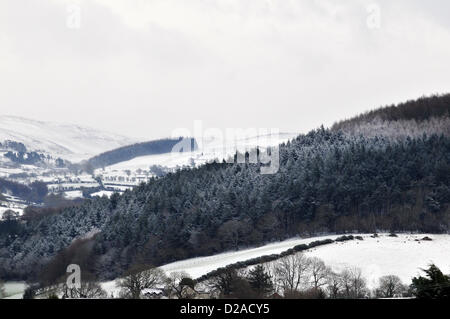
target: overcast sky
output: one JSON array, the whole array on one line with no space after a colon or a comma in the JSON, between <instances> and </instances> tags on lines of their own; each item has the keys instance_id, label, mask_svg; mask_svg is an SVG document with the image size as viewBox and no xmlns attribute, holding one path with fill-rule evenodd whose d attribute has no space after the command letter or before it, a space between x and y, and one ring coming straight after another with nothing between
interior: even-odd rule
<instances>
[{"instance_id":1,"label":"overcast sky","mask_svg":"<svg viewBox=\"0 0 450 319\"><path fill-rule=\"evenodd\" d=\"M203 120L203 127L276 128L289 132L305 132L322 124L329 125L336 121L379 106L431 94L450 92L450 2L446 0L389 0L381 1L345 0L81 0L0 0L0 114L18 115L35 119L77 123L136 137L154 138L171 135L172 130L182 127L193 128L193 120Z\"/></svg>"}]
</instances>

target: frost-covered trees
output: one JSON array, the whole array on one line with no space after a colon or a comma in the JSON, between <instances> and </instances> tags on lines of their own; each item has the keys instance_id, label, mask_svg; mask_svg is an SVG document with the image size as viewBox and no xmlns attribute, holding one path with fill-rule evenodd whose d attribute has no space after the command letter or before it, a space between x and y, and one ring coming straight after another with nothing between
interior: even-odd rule
<instances>
[{"instance_id":1,"label":"frost-covered trees","mask_svg":"<svg viewBox=\"0 0 450 319\"><path fill-rule=\"evenodd\" d=\"M409 101L397 105L393 105L373 110L360 115L348 120L345 120L334 124L332 129L342 131L356 136L363 135L368 137L381 136L385 136L397 139L405 139L408 137L419 137L425 134L429 135L436 134L438 135L443 134L449 137L450 131L450 93L443 95L436 95L429 97L424 97L414 101Z\"/></svg>"},{"instance_id":2,"label":"frost-covered trees","mask_svg":"<svg viewBox=\"0 0 450 319\"><path fill-rule=\"evenodd\" d=\"M145 265L134 265L127 271L124 278L117 280L117 284L121 289L121 296L125 298L140 299L144 290L147 289L154 289L159 287L165 283L166 277L164 273L161 269L152 267Z\"/></svg>"},{"instance_id":3,"label":"frost-covered trees","mask_svg":"<svg viewBox=\"0 0 450 319\"><path fill-rule=\"evenodd\" d=\"M241 243L242 245L242 238L248 230L245 223L235 220L230 220L219 227L218 232L219 239L228 247L233 247L233 249L238 250Z\"/></svg>"}]
</instances>

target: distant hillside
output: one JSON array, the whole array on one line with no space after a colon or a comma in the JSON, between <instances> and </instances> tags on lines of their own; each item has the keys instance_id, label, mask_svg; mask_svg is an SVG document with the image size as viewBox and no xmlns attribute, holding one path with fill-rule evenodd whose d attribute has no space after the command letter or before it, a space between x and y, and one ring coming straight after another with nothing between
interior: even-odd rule
<instances>
[{"instance_id":1,"label":"distant hillside","mask_svg":"<svg viewBox=\"0 0 450 319\"><path fill-rule=\"evenodd\" d=\"M0 193L8 193L14 196L22 198L27 201L32 202L38 202L38 203L42 202L45 196L47 195L48 191L47 187L44 183L37 181L34 182L29 185L26 185L12 181L7 180L3 178L0 178Z\"/></svg>"},{"instance_id":2,"label":"distant hillside","mask_svg":"<svg viewBox=\"0 0 450 319\"><path fill-rule=\"evenodd\" d=\"M16 146L23 146L29 151L48 154L55 158L60 158L74 162L86 159L102 152L138 142L136 140L116 134L105 132L91 128L74 125L39 121L13 116L0 116L0 143L11 146L14 142Z\"/></svg>"},{"instance_id":3,"label":"distant hillside","mask_svg":"<svg viewBox=\"0 0 450 319\"><path fill-rule=\"evenodd\" d=\"M355 135L372 136L388 136L396 138L417 137L425 134L429 135L434 134L443 134L450 137L450 93L443 95L436 95L429 97L423 97L416 100L411 100L401 104L388 106L376 109L346 120L340 121L333 125L332 131L342 131L348 134Z\"/></svg>"},{"instance_id":4,"label":"distant hillside","mask_svg":"<svg viewBox=\"0 0 450 319\"><path fill-rule=\"evenodd\" d=\"M89 159L88 164L94 168L99 168L115 164L133 159L137 157L151 155L170 153L175 145L181 142L184 139L180 137L176 139L163 139L129 145L106 152ZM197 146L194 139L187 138L186 142L191 144L191 150L195 150Z\"/></svg>"}]
</instances>

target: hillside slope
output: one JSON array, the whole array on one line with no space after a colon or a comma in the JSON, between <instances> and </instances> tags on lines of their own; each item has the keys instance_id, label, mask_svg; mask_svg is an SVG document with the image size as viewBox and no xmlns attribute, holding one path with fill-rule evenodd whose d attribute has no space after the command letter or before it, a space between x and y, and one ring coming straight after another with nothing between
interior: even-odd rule
<instances>
[{"instance_id":1,"label":"hillside slope","mask_svg":"<svg viewBox=\"0 0 450 319\"><path fill-rule=\"evenodd\" d=\"M397 237L392 237L387 234L380 234L375 238L366 234L354 234L363 238L362 240L338 242L309 249L303 252L307 257L318 257L326 262L334 271L339 272L348 267L356 267L362 270L363 277L368 280L367 284L370 289L377 287L379 278L386 275L397 275L405 283L409 283L413 277L420 274L420 269L428 267L430 263L434 263L446 273L450 273L450 256L447 252L450 248L450 235L412 234L398 234ZM279 254L297 245L308 244L317 240L336 239L336 234L318 237L306 238L295 238L258 247L204 257L193 258L164 265L160 267L168 275L175 272L185 272L193 278L199 278L214 270L239 262L244 262L251 259L274 254ZM107 292L118 294L119 288L115 287L115 282L107 282L102 285L109 290ZM424 236L431 237L433 241L420 241Z\"/></svg>"},{"instance_id":2,"label":"hillside slope","mask_svg":"<svg viewBox=\"0 0 450 319\"><path fill-rule=\"evenodd\" d=\"M0 116L0 142L8 140L23 143L28 150L49 154L56 158L59 157L72 162L76 162L93 156L105 151L131 144L137 141L117 134L104 132L95 129L74 125L39 121L13 116Z\"/></svg>"},{"instance_id":3,"label":"hillside slope","mask_svg":"<svg viewBox=\"0 0 450 319\"><path fill-rule=\"evenodd\" d=\"M428 97L424 97L398 104L379 108L336 123L332 127L332 131L341 131L349 135L357 136L361 135L367 137L384 136L393 139L403 139L433 134L450 136L450 93L443 95L436 95Z\"/></svg>"}]
</instances>

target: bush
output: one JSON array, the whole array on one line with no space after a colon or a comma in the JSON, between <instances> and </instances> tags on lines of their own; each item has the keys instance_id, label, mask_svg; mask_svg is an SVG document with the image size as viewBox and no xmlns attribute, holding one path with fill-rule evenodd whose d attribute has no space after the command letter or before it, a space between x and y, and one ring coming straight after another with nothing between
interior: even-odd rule
<instances>
[{"instance_id":1,"label":"bush","mask_svg":"<svg viewBox=\"0 0 450 319\"><path fill-rule=\"evenodd\" d=\"M426 273L426 277L419 276L412 279L412 283L411 288L414 296L419 299L450 299L450 277L443 274L441 270L435 265L431 264L428 269L422 269Z\"/></svg>"}]
</instances>

